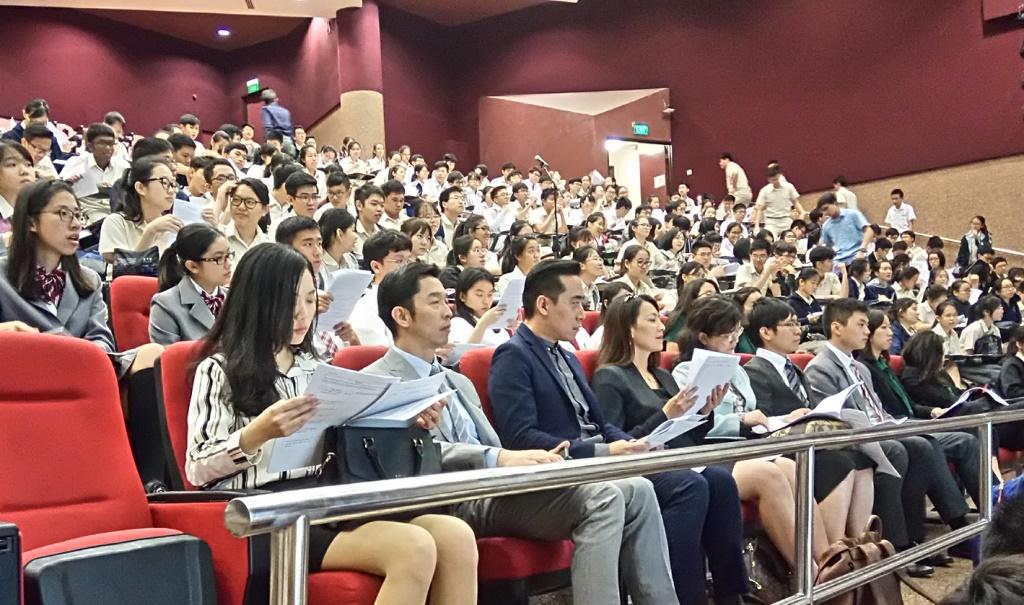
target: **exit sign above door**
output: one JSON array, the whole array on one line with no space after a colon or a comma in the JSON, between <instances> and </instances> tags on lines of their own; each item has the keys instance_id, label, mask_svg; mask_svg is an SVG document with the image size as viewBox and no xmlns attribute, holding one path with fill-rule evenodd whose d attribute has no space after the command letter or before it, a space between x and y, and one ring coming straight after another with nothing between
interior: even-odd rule
<instances>
[{"instance_id":1,"label":"exit sign above door","mask_svg":"<svg viewBox=\"0 0 1024 605\"><path fill-rule=\"evenodd\" d=\"M632 122L632 131L634 136L643 136L645 137L650 135L650 125L646 122Z\"/></svg>"}]
</instances>

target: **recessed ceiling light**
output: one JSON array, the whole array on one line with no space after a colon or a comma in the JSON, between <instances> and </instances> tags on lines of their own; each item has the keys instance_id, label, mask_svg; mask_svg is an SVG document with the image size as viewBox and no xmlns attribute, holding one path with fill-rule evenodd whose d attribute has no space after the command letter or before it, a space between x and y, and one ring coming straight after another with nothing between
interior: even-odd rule
<instances>
[{"instance_id":1,"label":"recessed ceiling light","mask_svg":"<svg viewBox=\"0 0 1024 605\"><path fill-rule=\"evenodd\" d=\"M220 37L228 37L231 35L231 31L228 28L222 27L216 30L217 35Z\"/></svg>"}]
</instances>

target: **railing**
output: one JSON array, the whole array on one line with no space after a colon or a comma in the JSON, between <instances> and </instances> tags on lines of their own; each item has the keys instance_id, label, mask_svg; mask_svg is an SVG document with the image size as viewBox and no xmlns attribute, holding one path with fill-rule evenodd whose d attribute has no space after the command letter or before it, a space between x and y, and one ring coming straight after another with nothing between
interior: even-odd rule
<instances>
[{"instance_id":1,"label":"railing","mask_svg":"<svg viewBox=\"0 0 1024 605\"><path fill-rule=\"evenodd\" d=\"M1024 420L1024 410L1012 410L948 419L914 422L848 431L672 450L636 455L574 460L556 464L446 473L438 475L308 489L243 497L230 501L226 513L226 526L238 538L271 532L271 568L270 591L272 605L306 605L308 530L311 525L366 518L479 499L547 490L706 465L725 463L771 455L796 454L796 563L794 571L797 593L779 603L790 605L814 603L832 598L981 533L990 518L992 507L992 425ZM844 448L870 442L936 432L978 428L981 463L981 502L977 503L980 513L978 521L862 569L817 586L813 585L812 527L815 450Z\"/></svg>"}]
</instances>

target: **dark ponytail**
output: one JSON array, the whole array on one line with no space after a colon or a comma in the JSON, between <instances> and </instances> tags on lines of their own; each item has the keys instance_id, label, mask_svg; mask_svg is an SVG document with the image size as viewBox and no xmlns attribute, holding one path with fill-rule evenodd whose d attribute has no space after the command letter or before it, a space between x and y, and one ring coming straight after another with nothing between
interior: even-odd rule
<instances>
[{"instance_id":1,"label":"dark ponytail","mask_svg":"<svg viewBox=\"0 0 1024 605\"><path fill-rule=\"evenodd\" d=\"M141 200L134 186L138 183L146 184L153 174L156 167L162 165L171 169L173 179L174 171L170 163L161 156L148 156L136 160L132 163L130 168L125 170L122 178L124 189L121 212L127 220L137 223L141 223L143 219Z\"/></svg>"},{"instance_id":2,"label":"dark ponytail","mask_svg":"<svg viewBox=\"0 0 1024 605\"><path fill-rule=\"evenodd\" d=\"M217 238L222 236L220 232L204 223L196 223L187 225L180 230L174 243L166 249L160 259L159 268L159 290L164 291L178 285L185 276L189 274L185 266L186 261L200 262L211 245L215 242Z\"/></svg>"}]
</instances>

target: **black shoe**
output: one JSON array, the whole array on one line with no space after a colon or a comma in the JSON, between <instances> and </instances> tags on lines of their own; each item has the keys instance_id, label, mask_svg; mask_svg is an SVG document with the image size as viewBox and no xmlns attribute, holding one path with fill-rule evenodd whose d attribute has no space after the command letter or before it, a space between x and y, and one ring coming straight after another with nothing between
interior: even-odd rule
<instances>
[{"instance_id":1,"label":"black shoe","mask_svg":"<svg viewBox=\"0 0 1024 605\"><path fill-rule=\"evenodd\" d=\"M919 563L915 563L907 566L904 570L910 577L917 578L927 578L934 575L934 568L930 566Z\"/></svg>"},{"instance_id":2,"label":"black shoe","mask_svg":"<svg viewBox=\"0 0 1024 605\"><path fill-rule=\"evenodd\" d=\"M932 567L948 567L952 565L954 561L954 558L945 553L939 552L919 561L921 564Z\"/></svg>"}]
</instances>

